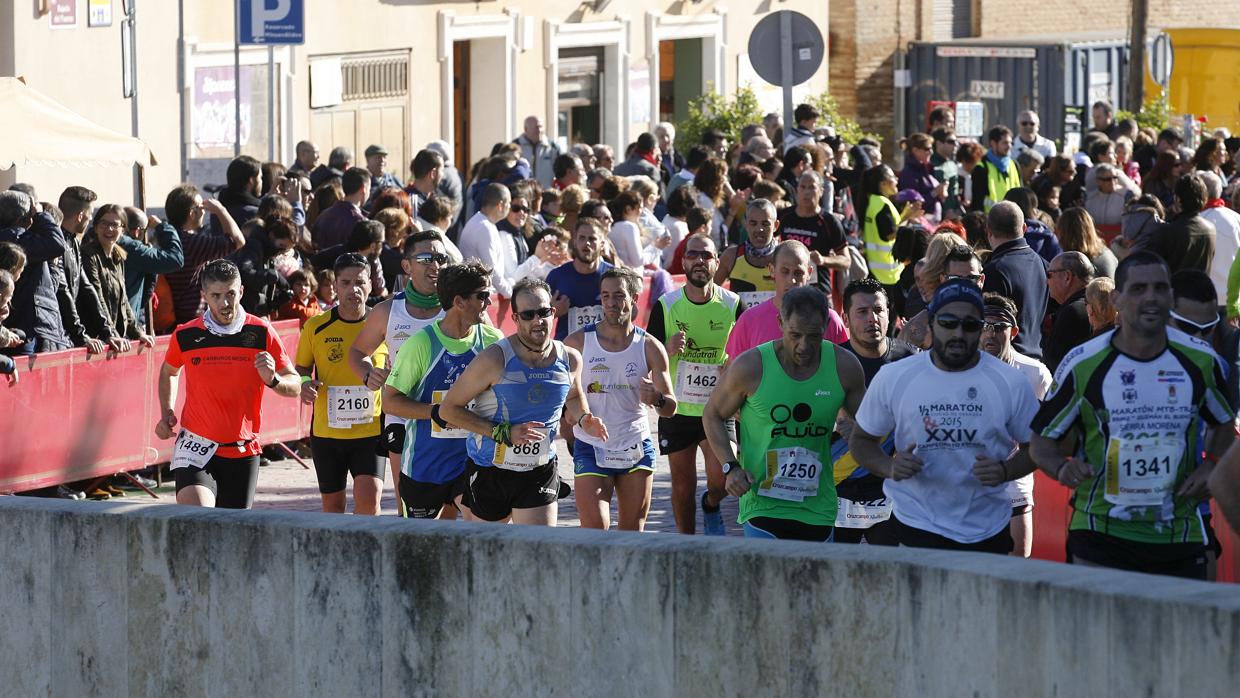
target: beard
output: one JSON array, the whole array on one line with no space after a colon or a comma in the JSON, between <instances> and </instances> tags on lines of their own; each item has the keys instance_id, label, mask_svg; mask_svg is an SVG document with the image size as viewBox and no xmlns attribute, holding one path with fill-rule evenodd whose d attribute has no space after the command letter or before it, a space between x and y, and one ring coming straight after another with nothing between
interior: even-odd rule
<instances>
[{"instance_id":1,"label":"beard","mask_svg":"<svg viewBox=\"0 0 1240 698\"><path fill-rule=\"evenodd\" d=\"M937 336L933 336L932 351L936 359L944 366L952 370L959 370L967 367L978 358L978 352L980 337L972 339L951 339L946 341L940 340Z\"/></svg>"}]
</instances>

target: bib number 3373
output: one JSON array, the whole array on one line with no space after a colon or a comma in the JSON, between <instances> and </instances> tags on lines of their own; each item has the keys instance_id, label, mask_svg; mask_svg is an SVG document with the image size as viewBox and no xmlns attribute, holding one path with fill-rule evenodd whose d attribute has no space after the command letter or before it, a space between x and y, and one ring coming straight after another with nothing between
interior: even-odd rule
<instances>
[{"instance_id":1,"label":"bib number 3373","mask_svg":"<svg viewBox=\"0 0 1240 698\"><path fill-rule=\"evenodd\" d=\"M175 470L180 468L189 467L204 469L219 447L219 444L183 428L177 438L170 464L170 469Z\"/></svg>"},{"instance_id":2,"label":"bib number 3373","mask_svg":"<svg viewBox=\"0 0 1240 698\"><path fill-rule=\"evenodd\" d=\"M823 471L822 465L817 453L801 447L790 447L767 451L767 478L761 483L758 493L763 496L789 501L800 502L817 495L820 477Z\"/></svg>"}]
</instances>

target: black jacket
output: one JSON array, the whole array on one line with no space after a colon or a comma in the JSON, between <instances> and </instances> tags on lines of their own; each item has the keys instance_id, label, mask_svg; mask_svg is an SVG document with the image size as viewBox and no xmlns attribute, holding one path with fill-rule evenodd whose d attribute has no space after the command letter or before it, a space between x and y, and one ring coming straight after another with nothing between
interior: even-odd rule
<instances>
[{"instance_id":1,"label":"black jacket","mask_svg":"<svg viewBox=\"0 0 1240 698\"><path fill-rule=\"evenodd\" d=\"M1043 340L1043 364L1054 374L1059 364L1071 349L1089 339L1093 333L1087 314L1084 288L1070 297L1053 314L1050 333Z\"/></svg>"},{"instance_id":2,"label":"black jacket","mask_svg":"<svg viewBox=\"0 0 1240 698\"><path fill-rule=\"evenodd\" d=\"M1181 213L1160 226L1143 239L1143 243L1137 248L1155 252L1166 260L1172 274L1180 270L1191 269L1209 273L1215 251L1216 230L1213 224L1196 213L1190 214Z\"/></svg>"},{"instance_id":3,"label":"black jacket","mask_svg":"<svg viewBox=\"0 0 1240 698\"><path fill-rule=\"evenodd\" d=\"M1014 301L1018 308L1018 322L1019 332L1012 345L1021 353L1033 358L1042 358L1041 335L1042 323L1046 313L1049 294L1047 283L1047 262L1031 248L1023 237L1002 244L993 250L983 269L985 276L984 291L998 293Z\"/></svg>"},{"instance_id":4,"label":"black jacket","mask_svg":"<svg viewBox=\"0 0 1240 698\"><path fill-rule=\"evenodd\" d=\"M260 202L258 198L247 192L239 192L229 189L225 189L219 193L219 201L224 206L239 228L257 217ZM211 224L211 232L217 235L227 235L226 231L218 218L212 215Z\"/></svg>"},{"instance_id":5,"label":"black jacket","mask_svg":"<svg viewBox=\"0 0 1240 698\"><path fill-rule=\"evenodd\" d=\"M51 268L65 252L65 241L63 233L49 213L39 213L29 229L16 228L0 229L0 242L11 242L20 246L27 257L25 270L17 280L11 302L11 313L5 322L6 327L22 330L27 338L40 340L38 350L53 351L70 348L72 344L64 331L57 294L57 284Z\"/></svg>"},{"instance_id":6,"label":"black jacket","mask_svg":"<svg viewBox=\"0 0 1240 698\"><path fill-rule=\"evenodd\" d=\"M57 281L57 296L63 327L73 345L79 347L85 346L86 338L107 339L118 336L108 317L102 300L97 290L86 276L83 265L80 243L75 235L62 229L62 234L65 241L64 254L52 265L52 272Z\"/></svg>"},{"instance_id":7,"label":"black jacket","mask_svg":"<svg viewBox=\"0 0 1240 698\"><path fill-rule=\"evenodd\" d=\"M259 316L266 316L273 313L293 296L286 278L276 270L272 261L277 252L265 230L256 227L246 244L229 258L238 265L244 291L241 300L242 307L249 313Z\"/></svg>"}]
</instances>

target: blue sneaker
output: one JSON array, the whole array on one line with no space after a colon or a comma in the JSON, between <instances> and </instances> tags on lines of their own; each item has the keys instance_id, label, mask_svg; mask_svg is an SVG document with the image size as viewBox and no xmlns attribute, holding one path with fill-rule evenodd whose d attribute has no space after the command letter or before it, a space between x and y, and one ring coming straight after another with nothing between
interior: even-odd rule
<instances>
[{"instance_id":1,"label":"blue sneaker","mask_svg":"<svg viewBox=\"0 0 1240 698\"><path fill-rule=\"evenodd\" d=\"M701 497L700 502L703 515L703 519L704 535L713 536L726 536L726 530L720 507L715 507L713 511L709 510L706 499L708 493L704 491Z\"/></svg>"}]
</instances>

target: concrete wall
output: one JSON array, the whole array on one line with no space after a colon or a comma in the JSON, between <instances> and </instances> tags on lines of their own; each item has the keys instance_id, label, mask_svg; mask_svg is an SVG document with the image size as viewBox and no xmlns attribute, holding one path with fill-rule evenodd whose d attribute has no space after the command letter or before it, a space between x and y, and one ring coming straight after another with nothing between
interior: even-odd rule
<instances>
[{"instance_id":1,"label":"concrete wall","mask_svg":"<svg viewBox=\"0 0 1240 698\"><path fill-rule=\"evenodd\" d=\"M1240 595L1231 587L973 554L422 522L292 513L230 512L0 498L0 603L6 618L0 637L0 694L19 696L521 696L526 695L767 696L1233 695L1240 676Z\"/></svg>"}]
</instances>

